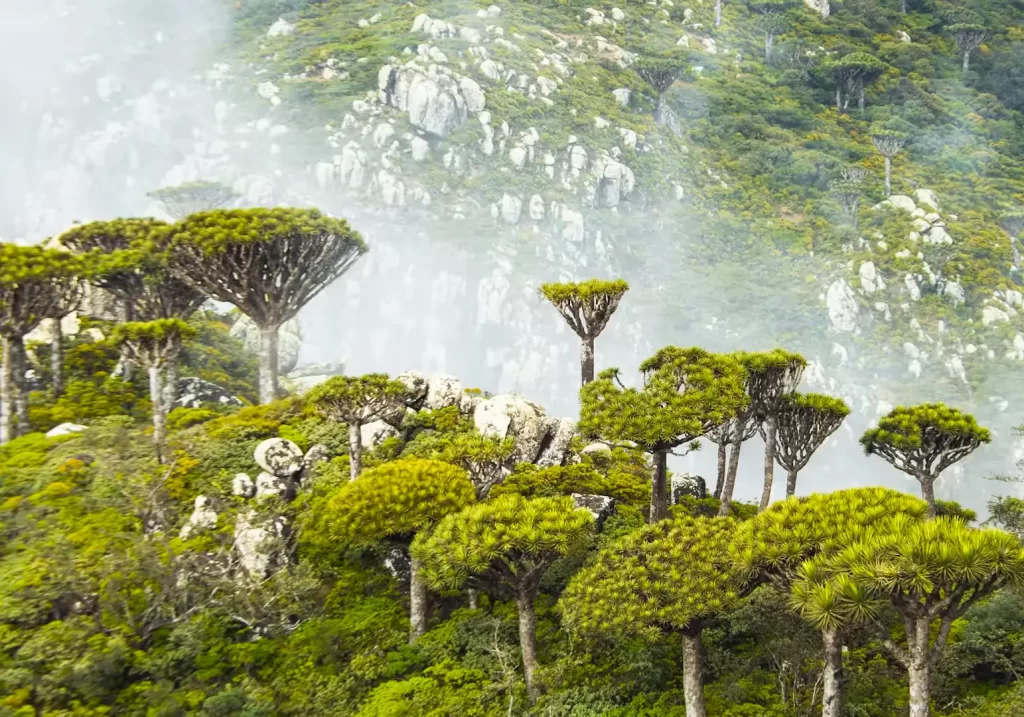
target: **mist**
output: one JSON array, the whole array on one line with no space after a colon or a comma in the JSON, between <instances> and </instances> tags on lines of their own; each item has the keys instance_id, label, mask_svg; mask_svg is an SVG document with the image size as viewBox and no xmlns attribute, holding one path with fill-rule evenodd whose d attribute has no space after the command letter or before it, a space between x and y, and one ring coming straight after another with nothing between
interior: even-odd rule
<instances>
[{"instance_id":1,"label":"mist","mask_svg":"<svg viewBox=\"0 0 1024 717\"><path fill-rule=\"evenodd\" d=\"M242 195L239 205L315 206L349 220L370 245L370 253L301 313L304 338L299 364L345 360L349 373L418 371L456 375L465 386L526 395L553 415L576 415L579 341L536 293L543 282L622 277L633 287L596 346L596 367L618 366L635 381L638 363L662 345L700 345L715 351L768 349L781 344L813 361L801 388L839 395L855 412L801 473L800 493L866 485L886 485L917 494L918 486L880 459L864 457L855 439L891 406L935 399L929 386L908 383L900 373L844 349L829 327L822 285L811 292L779 283L772 263L798 260L766 257L756 267L737 257L729 271L709 275L693 259L701 240L697 227L674 223L657 204L629 214L626 229L608 230L590 218L582 238L546 231L527 241L483 211L458 222L433 215L428 208L387 209L317 179L316 166L340 153L323 134L296 132L286 115L256 94L254 69L225 54L232 20L228 4L210 0L37 0L0 6L0 92L6 109L0 116L0 240L32 243L45 240L76 222L142 215L163 217L146 192L187 181L208 180L229 183ZM994 442L942 477L936 491L982 513L990 492L1009 492L1014 486L981 480L983 476L1010 472L1021 453L1011 428L1019 422L1004 397L1014 394L1009 376L986 381L979 392L941 397L951 404L973 412L994 433ZM757 438L744 446L736 497L750 501L760 495L762 448ZM715 446L705 441L703 450L670 462L670 469L698 473L714 485ZM825 277L828 266L803 258L805 273ZM785 481L776 479L775 499L783 494Z\"/></svg>"}]
</instances>

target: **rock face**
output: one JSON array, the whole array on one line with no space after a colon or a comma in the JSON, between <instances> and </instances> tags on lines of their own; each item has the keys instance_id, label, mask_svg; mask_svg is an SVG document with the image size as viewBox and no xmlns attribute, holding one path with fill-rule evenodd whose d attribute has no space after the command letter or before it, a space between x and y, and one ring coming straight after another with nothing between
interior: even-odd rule
<instances>
[{"instance_id":1,"label":"rock face","mask_svg":"<svg viewBox=\"0 0 1024 717\"><path fill-rule=\"evenodd\" d=\"M80 432L87 430L87 426L70 423L63 423L49 430L46 434L46 438L52 438L64 436Z\"/></svg>"},{"instance_id":2,"label":"rock face","mask_svg":"<svg viewBox=\"0 0 1024 717\"><path fill-rule=\"evenodd\" d=\"M182 539L186 539L196 531L214 528L217 521L218 515L213 509L209 507L209 499L205 496L201 495L196 497L194 504L194 509L186 524L182 526L179 535Z\"/></svg>"},{"instance_id":3,"label":"rock face","mask_svg":"<svg viewBox=\"0 0 1024 717\"><path fill-rule=\"evenodd\" d=\"M431 376L428 382L425 400L422 408L429 410L439 410L446 407L459 405L460 399L463 393L462 383L455 376L446 375Z\"/></svg>"},{"instance_id":4,"label":"rock face","mask_svg":"<svg viewBox=\"0 0 1024 717\"><path fill-rule=\"evenodd\" d=\"M289 440L277 437L265 440L258 445L254 452L254 458L257 464L265 471L274 476L282 478L290 478L302 469L303 454L301 450L296 444Z\"/></svg>"},{"instance_id":5,"label":"rock face","mask_svg":"<svg viewBox=\"0 0 1024 717\"><path fill-rule=\"evenodd\" d=\"M258 516L255 511L249 511L239 515L236 521L234 537L234 546L238 553L241 566L250 576L259 579L267 576L271 569L280 564L281 558L280 541L286 537L287 525L283 518L266 518Z\"/></svg>"},{"instance_id":6,"label":"rock face","mask_svg":"<svg viewBox=\"0 0 1024 717\"><path fill-rule=\"evenodd\" d=\"M294 370L286 374L285 378L294 393L301 396L316 386L328 380L334 376L344 375L346 363L340 362L329 362L307 365Z\"/></svg>"},{"instance_id":7,"label":"rock face","mask_svg":"<svg viewBox=\"0 0 1024 717\"><path fill-rule=\"evenodd\" d=\"M361 428L361 440L363 448L369 450L373 449L380 445L384 440L399 435L398 430L383 420L380 420L365 424Z\"/></svg>"},{"instance_id":8,"label":"rock face","mask_svg":"<svg viewBox=\"0 0 1024 717\"><path fill-rule=\"evenodd\" d=\"M677 504L683 496L689 496L699 499L703 499L707 497L707 489L705 480L700 476L689 474L678 474L671 477L671 498L672 504Z\"/></svg>"},{"instance_id":9,"label":"rock face","mask_svg":"<svg viewBox=\"0 0 1024 717\"><path fill-rule=\"evenodd\" d=\"M537 464L542 467L551 467L563 465L569 448L570 441L576 433L576 422L568 418L554 418L548 420L546 432L549 439L537 460Z\"/></svg>"},{"instance_id":10,"label":"rock face","mask_svg":"<svg viewBox=\"0 0 1024 717\"><path fill-rule=\"evenodd\" d=\"M611 513L614 507L615 501L611 497L600 495L572 493L571 496L578 509L584 509L588 511L594 519L599 531L605 520Z\"/></svg>"},{"instance_id":11,"label":"rock face","mask_svg":"<svg viewBox=\"0 0 1024 717\"><path fill-rule=\"evenodd\" d=\"M251 478L245 473L239 473L232 479L232 494L241 498L246 499L253 497L256 492L256 488Z\"/></svg>"},{"instance_id":12,"label":"rock face","mask_svg":"<svg viewBox=\"0 0 1024 717\"><path fill-rule=\"evenodd\" d=\"M279 373L284 375L290 372L296 367L302 342L302 329L298 319L293 319L284 323L279 330L278 341ZM242 314L231 328L229 335L242 341L248 350L258 354L260 347L260 330L249 317Z\"/></svg>"},{"instance_id":13,"label":"rock face","mask_svg":"<svg viewBox=\"0 0 1024 717\"><path fill-rule=\"evenodd\" d=\"M519 395L506 394L487 399L477 406L474 412L474 425L480 433L502 439L511 436L515 438L515 449L511 459L513 463L524 462L533 462L539 457L548 428L543 411L539 406Z\"/></svg>"},{"instance_id":14,"label":"rock face","mask_svg":"<svg viewBox=\"0 0 1024 717\"><path fill-rule=\"evenodd\" d=\"M431 65L432 72L415 65L398 66L386 65L379 71L378 82L381 102L406 113L410 124L439 137L444 138L467 120L470 104L482 111L485 100L483 93L474 81L461 82L446 74L438 72L435 65Z\"/></svg>"},{"instance_id":15,"label":"rock face","mask_svg":"<svg viewBox=\"0 0 1024 717\"><path fill-rule=\"evenodd\" d=\"M855 330L857 321L858 307L856 297L852 289L844 279L838 279L829 286L826 299L829 318L833 329L838 332L848 333Z\"/></svg>"},{"instance_id":16,"label":"rock face","mask_svg":"<svg viewBox=\"0 0 1024 717\"><path fill-rule=\"evenodd\" d=\"M178 380L178 397L175 402L175 406L186 408L199 408L204 405L213 404L239 407L243 405L241 400L234 396L226 389L216 384L194 377L185 377Z\"/></svg>"},{"instance_id":17,"label":"rock face","mask_svg":"<svg viewBox=\"0 0 1024 717\"><path fill-rule=\"evenodd\" d=\"M302 460L303 465L300 475L300 482L304 488L310 487L316 480L318 471L322 466L330 461L332 457L330 450L324 444L314 444L306 453Z\"/></svg>"},{"instance_id":18,"label":"rock face","mask_svg":"<svg viewBox=\"0 0 1024 717\"><path fill-rule=\"evenodd\" d=\"M262 471L258 476L255 483L255 497L257 501L278 497L287 498L289 491L290 478L282 478Z\"/></svg>"}]
</instances>

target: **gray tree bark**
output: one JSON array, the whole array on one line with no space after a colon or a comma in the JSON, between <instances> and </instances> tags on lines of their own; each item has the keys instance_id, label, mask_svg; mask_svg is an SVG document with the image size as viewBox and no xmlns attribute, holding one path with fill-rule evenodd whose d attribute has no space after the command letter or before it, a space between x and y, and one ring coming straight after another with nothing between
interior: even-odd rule
<instances>
[{"instance_id":1,"label":"gray tree bark","mask_svg":"<svg viewBox=\"0 0 1024 717\"><path fill-rule=\"evenodd\" d=\"M842 717L842 687L843 671L842 638L837 630L826 630L822 632L824 652L822 717Z\"/></svg>"},{"instance_id":2,"label":"gray tree bark","mask_svg":"<svg viewBox=\"0 0 1024 717\"><path fill-rule=\"evenodd\" d=\"M414 642L427 632L428 593L426 585L422 580L419 574L422 562L414 557L411 559L410 598L410 643Z\"/></svg>"},{"instance_id":3,"label":"gray tree bark","mask_svg":"<svg viewBox=\"0 0 1024 717\"><path fill-rule=\"evenodd\" d=\"M686 717L703 717L707 716L704 695L703 660L700 630L683 633L683 676Z\"/></svg>"},{"instance_id":4,"label":"gray tree bark","mask_svg":"<svg viewBox=\"0 0 1024 717\"><path fill-rule=\"evenodd\" d=\"M536 636L536 618L534 608L534 592L524 588L519 591L516 599L519 619L519 632L526 686L531 702L535 702L541 693L536 682L535 673L538 664Z\"/></svg>"},{"instance_id":5,"label":"gray tree bark","mask_svg":"<svg viewBox=\"0 0 1024 717\"><path fill-rule=\"evenodd\" d=\"M17 426L16 435L21 436L30 432L29 413L29 394L26 376L28 360L23 337L15 340L13 348L13 356L15 396L15 409L17 417Z\"/></svg>"},{"instance_id":6,"label":"gray tree bark","mask_svg":"<svg viewBox=\"0 0 1024 717\"><path fill-rule=\"evenodd\" d=\"M787 498L794 496L797 483L798 471L791 470L787 472L787 487L786 494Z\"/></svg>"},{"instance_id":7,"label":"gray tree bark","mask_svg":"<svg viewBox=\"0 0 1024 717\"><path fill-rule=\"evenodd\" d=\"M278 326L260 327L259 385L260 404L270 404L277 398L278 380Z\"/></svg>"},{"instance_id":8,"label":"gray tree bark","mask_svg":"<svg viewBox=\"0 0 1024 717\"><path fill-rule=\"evenodd\" d=\"M150 396L152 404L153 428L153 439L157 457L159 463L164 463L165 419L163 396L161 389L160 372L159 368L151 365L148 369L150 389Z\"/></svg>"},{"instance_id":9,"label":"gray tree bark","mask_svg":"<svg viewBox=\"0 0 1024 717\"><path fill-rule=\"evenodd\" d=\"M713 496L717 499L721 499L723 489L727 470L728 450L728 442L727 438L723 436L721 442L718 446L717 478Z\"/></svg>"},{"instance_id":10,"label":"gray tree bark","mask_svg":"<svg viewBox=\"0 0 1024 717\"><path fill-rule=\"evenodd\" d=\"M653 524L668 517L667 457L667 451L657 451L653 453L654 461L654 473L652 482L649 523Z\"/></svg>"},{"instance_id":11,"label":"gray tree bark","mask_svg":"<svg viewBox=\"0 0 1024 717\"><path fill-rule=\"evenodd\" d=\"M362 467L362 456L361 427L358 422L354 421L349 423L350 474L351 480L356 480L361 473Z\"/></svg>"},{"instance_id":12,"label":"gray tree bark","mask_svg":"<svg viewBox=\"0 0 1024 717\"><path fill-rule=\"evenodd\" d=\"M922 493L922 497L928 504L927 518L931 519L936 516L936 505L934 493L934 478L926 475L919 475L917 478L921 485Z\"/></svg>"},{"instance_id":13,"label":"gray tree bark","mask_svg":"<svg viewBox=\"0 0 1024 717\"><path fill-rule=\"evenodd\" d=\"M721 503L718 516L728 516L730 512L730 506L737 476L739 456L742 445L742 435L745 428L745 421L739 420L734 432L731 451L729 457L729 464L725 484L723 487L721 498Z\"/></svg>"},{"instance_id":14,"label":"gray tree bark","mask_svg":"<svg viewBox=\"0 0 1024 717\"><path fill-rule=\"evenodd\" d=\"M774 476L774 468L776 449L776 428L774 418L768 415L765 420L765 433L766 439L764 463L764 482L760 505L760 511L765 510L770 502L772 487Z\"/></svg>"},{"instance_id":15,"label":"gray tree bark","mask_svg":"<svg viewBox=\"0 0 1024 717\"><path fill-rule=\"evenodd\" d=\"M888 156L884 156L885 172L885 189L886 197L891 196L892 192L891 181L891 158Z\"/></svg>"},{"instance_id":16,"label":"gray tree bark","mask_svg":"<svg viewBox=\"0 0 1024 717\"><path fill-rule=\"evenodd\" d=\"M722 0L716 0L715 9L715 21L714 23L715 27L720 27L722 22Z\"/></svg>"},{"instance_id":17,"label":"gray tree bark","mask_svg":"<svg viewBox=\"0 0 1024 717\"><path fill-rule=\"evenodd\" d=\"M176 401L178 397L179 366L177 357L166 362L163 372L164 376L162 389L163 397L163 402L165 414L174 410Z\"/></svg>"},{"instance_id":18,"label":"gray tree bark","mask_svg":"<svg viewBox=\"0 0 1024 717\"><path fill-rule=\"evenodd\" d=\"M963 60L962 67L963 72L967 72L969 69L969 65L970 51L964 52L963 56Z\"/></svg>"},{"instance_id":19,"label":"gray tree bark","mask_svg":"<svg viewBox=\"0 0 1024 717\"><path fill-rule=\"evenodd\" d=\"M51 384L54 398L58 398L64 393L64 367L63 336L61 322L60 317L52 319L53 323L51 342L51 369L52 379Z\"/></svg>"},{"instance_id":20,"label":"gray tree bark","mask_svg":"<svg viewBox=\"0 0 1024 717\"><path fill-rule=\"evenodd\" d=\"M0 378L0 445L6 444L14 438L14 407L15 397L13 343L13 338L5 336L0 339L0 348L2 348L2 364Z\"/></svg>"},{"instance_id":21,"label":"gray tree bark","mask_svg":"<svg viewBox=\"0 0 1024 717\"><path fill-rule=\"evenodd\" d=\"M930 620L926 618L917 618L913 624L913 634L908 638L909 648L909 659L908 670L910 703L909 708L909 717L928 717L929 713L931 670L931 664L929 651L930 629Z\"/></svg>"},{"instance_id":22,"label":"gray tree bark","mask_svg":"<svg viewBox=\"0 0 1024 717\"><path fill-rule=\"evenodd\" d=\"M583 338L581 345L581 373L582 385L585 386L594 380L595 376L594 347L594 337Z\"/></svg>"}]
</instances>

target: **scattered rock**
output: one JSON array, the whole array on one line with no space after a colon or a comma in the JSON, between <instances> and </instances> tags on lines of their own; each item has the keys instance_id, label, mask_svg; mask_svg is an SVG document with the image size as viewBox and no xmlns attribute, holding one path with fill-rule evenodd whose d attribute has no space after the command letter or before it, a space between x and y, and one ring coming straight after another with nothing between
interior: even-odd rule
<instances>
[{"instance_id":1,"label":"scattered rock","mask_svg":"<svg viewBox=\"0 0 1024 717\"><path fill-rule=\"evenodd\" d=\"M461 382L453 376L441 374L429 377L428 386L423 407L424 409L434 411L451 406L458 406L463 393L463 388Z\"/></svg>"},{"instance_id":2,"label":"scattered rock","mask_svg":"<svg viewBox=\"0 0 1024 717\"><path fill-rule=\"evenodd\" d=\"M342 362L327 362L316 364L311 364L289 372L285 378L293 392L298 395L303 395L314 387L336 376L345 374L346 364Z\"/></svg>"},{"instance_id":3,"label":"scattered rock","mask_svg":"<svg viewBox=\"0 0 1024 717\"><path fill-rule=\"evenodd\" d=\"M608 496L589 494L581 494L573 493L571 496L577 508L587 510L594 519L598 530L600 530L604 522L611 513L614 507L615 503L614 499Z\"/></svg>"},{"instance_id":4,"label":"scattered rock","mask_svg":"<svg viewBox=\"0 0 1024 717\"><path fill-rule=\"evenodd\" d=\"M46 438L55 438L85 431L89 427L68 422L67 423L63 423L49 430L46 434Z\"/></svg>"},{"instance_id":5,"label":"scattered rock","mask_svg":"<svg viewBox=\"0 0 1024 717\"><path fill-rule=\"evenodd\" d=\"M330 450L324 444L314 444L307 452L303 458L303 465L300 474L300 483L305 487L309 487L315 482L319 468L330 461L332 457Z\"/></svg>"},{"instance_id":6,"label":"scattered rock","mask_svg":"<svg viewBox=\"0 0 1024 717\"><path fill-rule=\"evenodd\" d=\"M273 24L272 24L267 33L267 36L271 38L290 35L295 31L295 26L284 19L280 18Z\"/></svg>"},{"instance_id":7,"label":"scattered rock","mask_svg":"<svg viewBox=\"0 0 1024 717\"><path fill-rule=\"evenodd\" d=\"M911 197L904 195L893 195L889 197L888 202L892 205L909 213L913 213L916 208L914 201Z\"/></svg>"},{"instance_id":8,"label":"scattered rock","mask_svg":"<svg viewBox=\"0 0 1024 717\"><path fill-rule=\"evenodd\" d=\"M289 478L302 469L303 454L299 447L292 441L278 437L265 440L258 445L254 451L254 458L257 464L265 471L275 476L283 478Z\"/></svg>"},{"instance_id":9,"label":"scattered rock","mask_svg":"<svg viewBox=\"0 0 1024 717\"><path fill-rule=\"evenodd\" d=\"M245 473L237 473L232 481L232 494L247 499L253 497L256 492L256 487L249 475Z\"/></svg>"},{"instance_id":10,"label":"scattered rock","mask_svg":"<svg viewBox=\"0 0 1024 717\"><path fill-rule=\"evenodd\" d=\"M213 509L208 507L209 500L205 495L200 495L195 498L193 512L190 516L187 523L183 525L179 533L179 538L186 539L196 530L212 529L216 524L218 515Z\"/></svg>"},{"instance_id":11,"label":"scattered rock","mask_svg":"<svg viewBox=\"0 0 1024 717\"><path fill-rule=\"evenodd\" d=\"M478 405L473 414L475 426L480 433L502 439L511 436L515 441L515 449L511 458L511 463L534 462L539 456L547 429L546 421L543 410L539 406L519 395L503 394L485 400Z\"/></svg>"},{"instance_id":12,"label":"scattered rock","mask_svg":"<svg viewBox=\"0 0 1024 717\"><path fill-rule=\"evenodd\" d=\"M930 207L937 212L941 208L937 196L933 190L925 188L915 190L915 197L919 203Z\"/></svg>"},{"instance_id":13,"label":"scattered rock","mask_svg":"<svg viewBox=\"0 0 1024 717\"><path fill-rule=\"evenodd\" d=\"M673 505L679 503L682 496L688 495L698 499L703 499L707 497L707 489L705 480L700 476L689 474L676 474L671 477L671 501Z\"/></svg>"},{"instance_id":14,"label":"scattered rock","mask_svg":"<svg viewBox=\"0 0 1024 717\"><path fill-rule=\"evenodd\" d=\"M508 194L504 194L499 205L499 212L501 217L504 222L510 225L514 225L518 223L522 214L522 201L519 197L515 197Z\"/></svg>"},{"instance_id":15,"label":"scattered rock","mask_svg":"<svg viewBox=\"0 0 1024 717\"><path fill-rule=\"evenodd\" d=\"M286 497L289 490L289 479L276 476L266 472L261 472L257 477L255 484L255 497L258 502L269 498L280 497Z\"/></svg>"},{"instance_id":16,"label":"scattered rock","mask_svg":"<svg viewBox=\"0 0 1024 717\"><path fill-rule=\"evenodd\" d=\"M192 408L199 408L205 405L214 404L218 405L239 407L243 405L241 400L234 396L226 389L216 384L194 377L185 377L178 380L178 397L175 402L175 407Z\"/></svg>"},{"instance_id":17,"label":"scattered rock","mask_svg":"<svg viewBox=\"0 0 1024 717\"><path fill-rule=\"evenodd\" d=\"M846 333L855 331L859 309L854 292L844 279L839 278L828 287L826 298L828 313L832 328L836 331Z\"/></svg>"},{"instance_id":18,"label":"scattered rock","mask_svg":"<svg viewBox=\"0 0 1024 717\"><path fill-rule=\"evenodd\" d=\"M364 449L370 450L375 448L388 438L396 436L399 434L398 430L383 420L379 420L364 424L361 428L361 442Z\"/></svg>"},{"instance_id":19,"label":"scattered rock","mask_svg":"<svg viewBox=\"0 0 1024 717\"><path fill-rule=\"evenodd\" d=\"M984 307L982 311L982 321L983 325L988 326L994 323L1009 322L1010 318L1007 312L997 307L989 305Z\"/></svg>"},{"instance_id":20,"label":"scattered rock","mask_svg":"<svg viewBox=\"0 0 1024 717\"><path fill-rule=\"evenodd\" d=\"M235 549L238 551L241 565L248 574L257 579L266 577L270 569L278 563L279 554L274 543L285 535L286 527L284 519L280 517L271 519L261 518L253 510L238 516L235 527Z\"/></svg>"},{"instance_id":21,"label":"scattered rock","mask_svg":"<svg viewBox=\"0 0 1024 717\"><path fill-rule=\"evenodd\" d=\"M415 406L425 399L428 393L429 386L427 378L421 373L414 371L407 371L403 373L395 376L395 380L404 384L408 390L408 405Z\"/></svg>"},{"instance_id":22,"label":"scattered rock","mask_svg":"<svg viewBox=\"0 0 1024 717\"><path fill-rule=\"evenodd\" d=\"M573 419L565 418L553 418L548 420L546 428L547 438L547 443L537 460L537 465L544 467L550 467L564 465L567 455L570 441L576 433L576 423Z\"/></svg>"}]
</instances>

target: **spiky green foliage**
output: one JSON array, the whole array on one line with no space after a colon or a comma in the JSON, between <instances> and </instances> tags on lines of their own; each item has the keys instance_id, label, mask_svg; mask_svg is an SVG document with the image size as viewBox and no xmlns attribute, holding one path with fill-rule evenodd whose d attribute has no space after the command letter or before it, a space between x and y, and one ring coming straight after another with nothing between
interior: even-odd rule
<instances>
[{"instance_id":1,"label":"spiky green foliage","mask_svg":"<svg viewBox=\"0 0 1024 717\"><path fill-rule=\"evenodd\" d=\"M209 296L233 304L260 326L277 326L295 316L306 303L348 270L367 250L365 242L344 220L331 218L316 210L283 208L269 209L254 209L206 211L193 214L166 230L172 268L178 276Z\"/></svg>"},{"instance_id":2,"label":"spiky green foliage","mask_svg":"<svg viewBox=\"0 0 1024 717\"><path fill-rule=\"evenodd\" d=\"M66 252L45 249L38 246L24 246L0 242L0 336L20 337L28 333L44 319L64 315L73 308L80 295L80 276L87 270L82 261Z\"/></svg>"},{"instance_id":3,"label":"spiky green foliage","mask_svg":"<svg viewBox=\"0 0 1024 717\"><path fill-rule=\"evenodd\" d=\"M160 203L171 217L176 220L180 220L193 213L221 208L238 198L238 194L229 187L216 182L198 181L164 188L151 192L147 195Z\"/></svg>"},{"instance_id":4,"label":"spiky green foliage","mask_svg":"<svg viewBox=\"0 0 1024 717\"><path fill-rule=\"evenodd\" d=\"M475 501L474 489L465 471L447 463L426 459L404 459L383 464L365 471L358 480L345 484L328 498L322 510L323 514L316 526L313 539L333 543L338 546L364 546L388 538L405 542L418 532L433 525L446 516L458 512Z\"/></svg>"},{"instance_id":5,"label":"spiky green foliage","mask_svg":"<svg viewBox=\"0 0 1024 717\"><path fill-rule=\"evenodd\" d=\"M745 389L750 398L750 409L757 413L766 413L774 411L782 397L794 391L799 383L807 364L806 359L801 355L777 348L767 352L737 352L731 355L740 363L745 372Z\"/></svg>"},{"instance_id":6,"label":"spiky green foliage","mask_svg":"<svg viewBox=\"0 0 1024 717\"><path fill-rule=\"evenodd\" d=\"M888 68L887 64L872 55L865 52L853 52L827 65L837 88L837 109L844 112L847 107L849 99L856 94L862 104L864 88L877 80Z\"/></svg>"},{"instance_id":7,"label":"spiky green foliage","mask_svg":"<svg viewBox=\"0 0 1024 717\"><path fill-rule=\"evenodd\" d=\"M148 322L129 322L117 325L111 335L114 341L126 347L132 356L146 367L161 367L181 350L183 343L196 335L196 329L179 319L162 319Z\"/></svg>"},{"instance_id":8,"label":"spiky green foliage","mask_svg":"<svg viewBox=\"0 0 1024 717\"><path fill-rule=\"evenodd\" d=\"M562 306L582 305L599 301L618 301L629 289L628 283L622 279L609 281L605 280L592 279L583 282L573 283L550 283L544 284L539 288L542 296L561 310Z\"/></svg>"},{"instance_id":9,"label":"spiky green foliage","mask_svg":"<svg viewBox=\"0 0 1024 717\"><path fill-rule=\"evenodd\" d=\"M642 389L621 387L617 382L618 369L606 370L593 382L584 387L580 394L582 403L579 430L586 436L617 442L633 442L648 451L669 450L698 438L731 417L748 403L743 388L743 369L733 358L698 348L682 349L668 346L643 363L644 385Z\"/></svg>"},{"instance_id":10,"label":"spiky green foliage","mask_svg":"<svg viewBox=\"0 0 1024 717\"><path fill-rule=\"evenodd\" d=\"M651 56L647 56L639 60L635 67L635 71L652 87L659 96L664 94L681 76L687 65L687 56L686 52L677 48L669 52Z\"/></svg>"},{"instance_id":11,"label":"spiky green foliage","mask_svg":"<svg viewBox=\"0 0 1024 717\"><path fill-rule=\"evenodd\" d=\"M991 441L991 435L987 429L979 425L973 416L940 403L895 408L880 420L878 426L865 432L860 441L867 455L879 455L899 470L908 474L920 481L926 500L934 506L933 483L944 470L973 452L981 445Z\"/></svg>"},{"instance_id":12,"label":"spiky green foliage","mask_svg":"<svg viewBox=\"0 0 1024 717\"><path fill-rule=\"evenodd\" d=\"M650 484L638 475L622 470L610 470L606 476L589 465L578 464L542 468L533 464L520 464L503 482L490 492L492 497L513 493L528 497L545 497L578 494L605 495L625 504L643 505L650 499Z\"/></svg>"},{"instance_id":13,"label":"spiky green foliage","mask_svg":"<svg viewBox=\"0 0 1024 717\"><path fill-rule=\"evenodd\" d=\"M461 467L467 472L474 486L478 499L484 499L489 495L493 487L501 483L508 471L506 467L515 449L515 439L511 437L500 439L474 431L457 433L444 442L442 446L432 454L433 458Z\"/></svg>"},{"instance_id":14,"label":"spiky green foliage","mask_svg":"<svg viewBox=\"0 0 1024 717\"><path fill-rule=\"evenodd\" d=\"M836 431L850 412L849 407L840 399L820 394L803 394L794 392L783 397L775 410L775 423L777 431L777 450L775 458L783 468L792 473L802 470L827 437Z\"/></svg>"},{"instance_id":15,"label":"spiky green foliage","mask_svg":"<svg viewBox=\"0 0 1024 717\"><path fill-rule=\"evenodd\" d=\"M928 505L913 496L889 489L875 487L847 489L826 494L812 494L775 503L752 519L741 523L729 548L730 559L747 591L761 584L772 583L784 588L790 582L803 562L819 555L831 555L862 536L874 525L886 522L899 515L906 515L913 519L922 519L927 511Z\"/></svg>"},{"instance_id":16,"label":"spiky green foliage","mask_svg":"<svg viewBox=\"0 0 1024 717\"><path fill-rule=\"evenodd\" d=\"M436 589L456 589L468 584L499 594L515 594L523 588L535 588L552 563L586 546L593 532L593 519L587 511L576 508L570 497L528 498L509 493L487 502L472 505L441 520L430 533L417 536L412 545L412 554L422 562L424 580Z\"/></svg>"},{"instance_id":17,"label":"spiky green foliage","mask_svg":"<svg viewBox=\"0 0 1024 717\"><path fill-rule=\"evenodd\" d=\"M307 394L307 400L323 417L336 422L361 424L382 418L389 412L394 410L407 395L408 389L402 382L390 379L387 374L376 373L359 376L336 376L323 383L316 386Z\"/></svg>"},{"instance_id":18,"label":"spiky green foliage","mask_svg":"<svg viewBox=\"0 0 1024 717\"><path fill-rule=\"evenodd\" d=\"M728 545L737 527L736 521L727 517L691 517L687 516L659 522L628 534L601 551L593 562L573 577L559 602L566 627L579 632L595 634L641 635L653 640L664 634L695 630L706 621L730 609L737 601L738 587L726 558Z\"/></svg>"}]
</instances>

